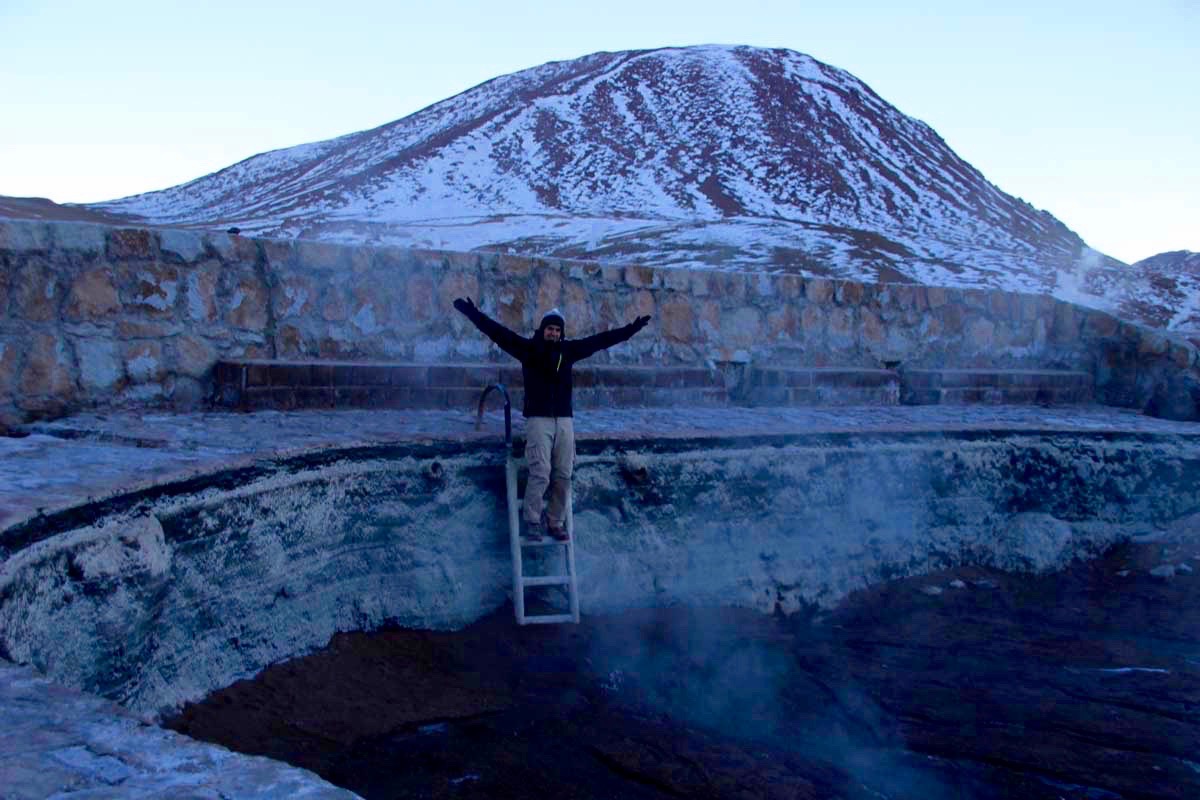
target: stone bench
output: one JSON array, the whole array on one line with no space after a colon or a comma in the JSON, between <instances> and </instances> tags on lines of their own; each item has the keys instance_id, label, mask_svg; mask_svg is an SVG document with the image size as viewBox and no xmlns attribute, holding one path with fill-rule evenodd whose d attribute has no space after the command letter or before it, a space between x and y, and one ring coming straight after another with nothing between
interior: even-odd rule
<instances>
[{"instance_id":1,"label":"stone bench","mask_svg":"<svg viewBox=\"0 0 1200 800\"><path fill-rule=\"evenodd\" d=\"M1093 377L1085 372L1048 370L954 369L883 369L822 367L748 366L729 370L694 367L654 367L615 365L583 365L575 367L573 400L576 408L694 406L792 406L974 404L1079 404L1093 401ZM335 361L240 360L218 362L214 369L214 403L219 406L244 410L322 408L476 408L484 386L504 383L516 408L521 408L523 397L521 368L514 364L403 363Z\"/></svg>"},{"instance_id":2,"label":"stone bench","mask_svg":"<svg viewBox=\"0 0 1200 800\"><path fill-rule=\"evenodd\" d=\"M895 370L860 368L828 368L752 367L748 371L739 399L748 405L780 406L853 405L898 405L900 396L900 376Z\"/></svg>"},{"instance_id":3,"label":"stone bench","mask_svg":"<svg viewBox=\"0 0 1200 800\"><path fill-rule=\"evenodd\" d=\"M218 362L214 368L214 402L219 406L244 410L318 408L475 408L485 387L496 382L506 385L515 408L520 408L523 400L521 367L496 364L433 364L372 362L244 360ZM583 365L575 367L573 401L576 409L614 406L727 405L730 401L722 373L704 368Z\"/></svg>"},{"instance_id":4,"label":"stone bench","mask_svg":"<svg viewBox=\"0 0 1200 800\"><path fill-rule=\"evenodd\" d=\"M1000 369L978 368L974 369L904 369L902 373L900 402L911 405L946 404L1032 404L1066 405L1088 403L1094 401L1094 377L1089 373L1080 371Z\"/></svg>"}]
</instances>

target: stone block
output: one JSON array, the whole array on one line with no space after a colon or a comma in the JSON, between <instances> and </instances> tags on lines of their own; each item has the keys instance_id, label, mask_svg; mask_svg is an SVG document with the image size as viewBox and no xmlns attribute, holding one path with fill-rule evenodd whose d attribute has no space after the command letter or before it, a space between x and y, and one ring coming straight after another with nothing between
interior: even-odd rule
<instances>
[{"instance_id":1,"label":"stone block","mask_svg":"<svg viewBox=\"0 0 1200 800\"><path fill-rule=\"evenodd\" d=\"M534 274L534 283L536 287L535 314L539 323L541 316L553 308L559 307L561 300L563 282L561 273L556 269L540 263Z\"/></svg>"},{"instance_id":2,"label":"stone block","mask_svg":"<svg viewBox=\"0 0 1200 800\"><path fill-rule=\"evenodd\" d=\"M526 317L525 292L506 289L496 296L498 322L515 331L522 332L529 326ZM472 324L463 317L464 326L474 331ZM456 317L461 317L458 313L454 312ZM483 335L474 333L471 335Z\"/></svg>"},{"instance_id":3,"label":"stone block","mask_svg":"<svg viewBox=\"0 0 1200 800\"><path fill-rule=\"evenodd\" d=\"M635 288L649 288L655 286L655 272L652 268L642 265L635 265L624 266L624 283L628 286Z\"/></svg>"},{"instance_id":4,"label":"stone block","mask_svg":"<svg viewBox=\"0 0 1200 800\"><path fill-rule=\"evenodd\" d=\"M691 302L684 296L673 296L662 304L659 311L658 327L663 337L670 341L687 343L695 340L695 316Z\"/></svg>"},{"instance_id":5,"label":"stone block","mask_svg":"<svg viewBox=\"0 0 1200 800\"><path fill-rule=\"evenodd\" d=\"M794 300L803 297L804 291L804 281L802 277L794 274L787 274L774 276L777 287L778 294L786 300Z\"/></svg>"},{"instance_id":6,"label":"stone block","mask_svg":"<svg viewBox=\"0 0 1200 800\"><path fill-rule=\"evenodd\" d=\"M64 313L65 318L72 321L99 321L110 317L120 309L121 305L112 271L107 267L99 267L82 273L76 277L68 292Z\"/></svg>"},{"instance_id":7,"label":"stone block","mask_svg":"<svg viewBox=\"0 0 1200 800\"><path fill-rule=\"evenodd\" d=\"M162 345L160 341L137 341L122 343L121 350L125 368L125 372L133 383L143 384L160 382L166 375L167 371L164 361Z\"/></svg>"},{"instance_id":8,"label":"stone block","mask_svg":"<svg viewBox=\"0 0 1200 800\"><path fill-rule=\"evenodd\" d=\"M16 270L12 285L13 313L18 318L33 322L45 322L58 319L58 308L65 294L59 277L47 259L40 257L32 257Z\"/></svg>"},{"instance_id":9,"label":"stone block","mask_svg":"<svg viewBox=\"0 0 1200 800\"><path fill-rule=\"evenodd\" d=\"M110 338L78 338L73 344L79 371L79 381L82 388L89 393L105 393L116 389L124 380L123 361L116 342Z\"/></svg>"},{"instance_id":10,"label":"stone block","mask_svg":"<svg viewBox=\"0 0 1200 800\"><path fill-rule=\"evenodd\" d=\"M434 306L435 300L434 286L432 280L428 275L418 274L410 277L405 286L405 296L408 312L412 320L425 321L433 318L436 311Z\"/></svg>"},{"instance_id":11,"label":"stone block","mask_svg":"<svg viewBox=\"0 0 1200 800\"><path fill-rule=\"evenodd\" d=\"M277 316L280 320L311 315L316 307L320 291L316 283L309 276L290 274L281 278L272 290L272 296Z\"/></svg>"},{"instance_id":12,"label":"stone block","mask_svg":"<svg viewBox=\"0 0 1200 800\"><path fill-rule=\"evenodd\" d=\"M86 256L93 256L105 252L107 227L99 224L81 223L56 223L52 227L54 249L59 252L80 254Z\"/></svg>"},{"instance_id":13,"label":"stone block","mask_svg":"<svg viewBox=\"0 0 1200 800\"><path fill-rule=\"evenodd\" d=\"M211 389L198 379L177 375L168 377L165 387L172 408L178 411L193 411L200 410L211 397Z\"/></svg>"},{"instance_id":14,"label":"stone block","mask_svg":"<svg viewBox=\"0 0 1200 800\"><path fill-rule=\"evenodd\" d=\"M993 346L995 335L995 326L991 320L984 318L976 318L967 323L965 334L965 343L969 349L977 352L990 350Z\"/></svg>"},{"instance_id":15,"label":"stone block","mask_svg":"<svg viewBox=\"0 0 1200 800\"><path fill-rule=\"evenodd\" d=\"M445 315L459 315L452 305L455 298L464 297L470 298L479 303L481 295L478 276L476 272L465 272L462 268L449 272L442 277L438 290L439 303L437 313Z\"/></svg>"},{"instance_id":16,"label":"stone block","mask_svg":"<svg viewBox=\"0 0 1200 800\"><path fill-rule=\"evenodd\" d=\"M1117 333L1119 322L1115 317L1104 312L1093 310L1087 310L1084 314L1083 330L1090 335L1103 338L1113 336Z\"/></svg>"},{"instance_id":17,"label":"stone block","mask_svg":"<svg viewBox=\"0 0 1200 800\"><path fill-rule=\"evenodd\" d=\"M770 274L762 272L747 275L747 282L753 285L753 290L755 295L760 298L773 297L776 295L776 285Z\"/></svg>"},{"instance_id":18,"label":"stone block","mask_svg":"<svg viewBox=\"0 0 1200 800\"><path fill-rule=\"evenodd\" d=\"M197 231L176 229L159 230L159 243L162 254L169 259L173 258L185 263L195 262L205 254L206 250L202 233Z\"/></svg>"},{"instance_id":19,"label":"stone block","mask_svg":"<svg viewBox=\"0 0 1200 800\"><path fill-rule=\"evenodd\" d=\"M296 270L296 255L297 241L291 240L258 239L257 242L269 271L277 275Z\"/></svg>"},{"instance_id":20,"label":"stone block","mask_svg":"<svg viewBox=\"0 0 1200 800\"><path fill-rule=\"evenodd\" d=\"M1016 310L1019 306L1017 296L1011 293L1002 291L990 291L988 309L994 320L1001 321L1008 321L1016 319L1019 315Z\"/></svg>"},{"instance_id":21,"label":"stone block","mask_svg":"<svg viewBox=\"0 0 1200 800\"><path fill-rule=\"evenodd\" d=\"M527 277L531 274L533 267L533 260L529 258L507 254L501 254L497 260L496 265L498 270L502 275L510 277L519 278Z\"/></svg>"},{"instance_id":22,"label":"stone block","mask_svg":"<svg viewBox=\"0 0 1200 800\"><path fill-rule=\"evenodd\" d=\"M221 267L217 262L207 262L187 272L183 278L183 307L186 318L196 322L211 323L218 319L217 290Z\"/></svg>"},{"instance_id":23,"label":"stone block","mask_svg":"<svg viewBox=\"0 0 1200 800\"><path fill-rule=\"evenodd\" d=\"M827 334L827 340L832 348L844 350L854 345L856 341L854 325L854 307L836 307L831 309L828 317Z\"/></svg>"},{"instance_id":24,"label":"stone block","mask_svg":"<svg viewBox=\"0 0 1200 800\"><path fill-rule=\"evenodd\" d=\"M933 318L937 320L944 334L952 336L964 333L965 315L963 307L956 304L947 303L936 307Z\"/></svg>"},{"instance_id":25,"label":"stone block","mask_svg":"<svg viewBox=\"0 0 1200 800\"><path fill-rule=\"evenodd\" d=\"M261 331L265 328L268 318L267 310L269 298L268 289L256 275L244 274L236 278L226 303L224 317L227 323L233 327L245 330Z\"/></svg>"},{"instance_id":26,"label":"stone block","mask_svg":"<svg viewBox=\"0 0 1200 800\"><path fill-rule=\"evenodd\" d=\"M181 329L178 324L168 319L157 320L120 319L116 326L116 337L122 340L139 339L161 339L178 333Z\"/></svg>"},{"instance_id":27,"label":"stone block","mask_svg":"<svg viewBox=\"0 0 1200 800\"><path fill-rule=\"evenodd\" d=\"M27 340L24 362L17 386L22 400L40 397L49 397L64 401L74 397L76 392L74 366L66 341L57 336L44 333L33 333ZM27 407L23 401L22 407Z\"/></svg>"},{"instance_id":28,"label":"stone block","mask_svg":"<svg viewBox=\"0 0 1200 800\"><path fill-rule=\"evenodd\" d=\"M604 327L596 318L591 306L591 300L586 287L583 283L571 280L564 282L560 309L563 313L567 326L567 334L573 338L589 334Z\"/></svg>"},{"instance_id":29,"label":"stone block","mask_svg":"<svg viewBox=\"0 0 1200 800\"><path fill-rule=\"evenodd\" d=\"M772 310L767 313L767 338L773 341L781 340L796 340L800 329L800 319L795 307L789 304Z\"/></svg>"},{"instance_id":30,"label":"stone block","mask_svg":"<svg viewBox=\"0 0 1200 800\"><path fill-rule=\"evenodd\" d=\"M211 248L225 265L241 265L247 267L253 267L257 260L258 251L257 240L253 238L221 232L210 232L205 235L204 240L206 248Z\"/></svg>"},{"instance_id":31,"label":"stone block","mask_svg":"<svg viewBox=\"0 0 1200 800\"><path fill-rule=\"evenodd\" d=\"M338 285L324 287L320 300L321 319L327 322L345 322L349 316L348 302L342 286Z\"/></svg>"},{"instance_id":32,"label":"stone block","mask_svg":"<svg viewBox=\"0 0 1200 800\"><path fill-rule=\"evenodd\" d=\"M180 336L171 344L174 351L173 371L190 378L203 378L207 375L217 359L216 349L204 339L197 336Z\"/></svg>"},{"instance_id":33,"label":"stone block","mask_svg":"<svg viewBox=\"0 0 1200 800\"><path fill-rule=\"evenodd\" d=\"M987 312L990 308L991 298L994 293L992 290L988 290L975 288L957 290L960 296L962 304L968 308L977 311Z\"/></svg>"},{"instance_id":34,"label":"stone block","mask_svg":"<svg viewBox=\"0 0 1200 800\"><path fill-rule=\"evenodd\" d=\"M763 322L761 314L757 309L746 307L740 307L724 315L724 322L722 326L723 340L719 343L725 347L736 348L746 348L760 344L763 337Z\"/></svg>"},{"instance_id":35,"label":"stone block","mask_svg":"<svg viewBox=\"0 0 1200 800\"><path fill-rule=\"evenodd\" d=\"M859 305L862 303L864 290L863 284L853 281L837 281L835 285L835 297L837 302L844 305Z\"/></svg>"},{"instance_id":36,"label":"stone block","mask_svg":"<svg viewBox=\"0 0 1200 800\"><path fill-rule=\"evenodd\" d=\"M116 278L119 285L119 294L128 311L155 317L174 317L180 283L179 268L173 265L158 263L136 265L124 264L118 266Z\"/></svg>"},{"instance_id":37,"label":"stone block","mask_svg":"<svg viewBox=\"0 0 1200 800\"><path fill-rule=\"evenodd\" d=\"M353 291L347 318L349 323L357 333L357 338L369 337L386 331L391 317L389 306L378 294L369 289L360 287Z\"/></svg>"},{"instance_id":38,"label":"stone block","mask_svg":"<svg viewBox=\"0 0 1200 800\"><path fill-rule=\"evenodd\" d=\"M936 309L946 305L951 301L946 287L929 286L924 288L924 294L928 304L931 309Z\"/></svg>"},{"instance_id":39,"label":"stone block","mask_svg":"<svg viewBox=\"0 0 1200 800\"><path fill-rule=\"evenodd\" d=\"M1049 331L1049 341L1060 344L1074 344L1078 342L1080 331L1079 318L1074 306L1068 303L1058 302L1054 309L1053 322Z\"/></svg>"},{"instance_id":40,"label":"stone block","mask_svg":"<svg viewBox=\"0 0 1200 800\"><path fill-rule=\"evenodd\" d=\"M825 278L807 278L805 281L805 296L811 303L822 304L827 304L831 302L834 296L835 285L833 281Z\"/></svg>"},{"instance_id":41,"label":"stone block","mask_svg":"<svg viewBox=\"0 0 1200 800\"><path fill-rule=\"evenodd\" d=\"M150 231L146 229L124 228L108 230L107 253L109 259L122 262L133 261L147 261L156 258L158 254L157 237Z\"/></svg>"},{"instance_id":42,"label":"stone block","mask_svg":"<svg viewBox=\"0 0 1200 800\"><path fill-rule=\"evenodd\" d=\"M337 272L349 268L351 249L343 245L309 240L297 241L294 252L296 264L302 269L323 272Z\"/></svg>"},{"instance_id":43,"label":"stone block","mask_svg":"<svg viewBox=\"0 0 1200 800\"><path fill-rule=\"evenodd\" d=\"M38 220L6 220L0 219L0 251L8 251L12 253L23 253L46 252L50 250L52 242L52 233L48 224Z\"/></svg>"},{"instance_id":44,"label":"stone block","mask_svg":"<svg viewBox=\"0 0 1200 800\"><path fill-rule=\"evenodd\" d=\"M871 345L881 345L886 337L886 328L879 316L869 309L861 308L859 312L860 336L862 341Z\"/></svg>"},{"instance_id":45,"label":"stone block","mask_svg":"<svg viewBox=\"0 0 1200 800\"><path fill-rule=\"evenodd\" d=\"M685 292L689 292L693 283L692 278L692 272L686 269L670 268L664 268L661 270L662 276L662 281L664 288L672 291Z\"/></svg>"},{"instance_id":46,"label":"stone block","mask_svg":"<svg viewBox=\"0 0 1200 800\"><path fill-rule=\"evenodd\" d=\"M21 353L26 349L25 341L14 336L7 336L0 334L0 395L6 396L11 394L16 385Z\"/></svg>"}]
</instances>

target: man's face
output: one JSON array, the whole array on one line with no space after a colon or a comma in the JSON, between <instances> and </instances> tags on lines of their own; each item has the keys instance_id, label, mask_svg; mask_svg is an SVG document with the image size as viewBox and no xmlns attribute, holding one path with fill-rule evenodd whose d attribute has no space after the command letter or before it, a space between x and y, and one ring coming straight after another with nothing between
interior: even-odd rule
<instances>
[{"instance_id":1,"label":"man's face","mask_svg":"<svg viewBox=\"0 0 1200 800\"><path fill-rule=\"evenodd\" d=\"M544 340L549 341L560 341L562 337L562 327L552 323L546 325L543 330Z\"/></svg>"}]
</instances>

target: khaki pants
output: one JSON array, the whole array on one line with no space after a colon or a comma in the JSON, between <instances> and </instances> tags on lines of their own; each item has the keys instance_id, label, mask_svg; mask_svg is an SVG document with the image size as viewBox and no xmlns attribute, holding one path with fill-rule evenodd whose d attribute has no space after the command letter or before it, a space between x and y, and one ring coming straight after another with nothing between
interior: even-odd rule
<instances>
[{"instance_id":1,"label":"khaki pants","mask_svg":"<svg viewBox=\"0 0 1200 800\"><path fill-rule=\"evenodd\" d=\"M565 524L566 503L569 495L575 454L573 419L569 417L528 417L526 421L526 455L529 472L524 498L523 515L526 522L534 524L540 523L546 489L550 488L550 499L546 514L548 523L557 526Z\"/></svg>"}]
</instances>

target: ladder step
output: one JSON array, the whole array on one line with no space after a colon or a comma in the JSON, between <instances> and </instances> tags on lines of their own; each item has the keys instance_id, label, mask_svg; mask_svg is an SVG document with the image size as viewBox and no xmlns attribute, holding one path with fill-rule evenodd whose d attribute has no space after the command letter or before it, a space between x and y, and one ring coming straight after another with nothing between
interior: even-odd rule
<instances>
[{"instance_id":1,"label":"ladder step","mask_svg":"<svg viewBox=\"0 0 1200 800\"><path fill-rule=\"evenodd\" d=\"M521 577L522 586L570 585L572 578L568 575L556 575L554 576L545 576Z\"/></svg>"},{"instance_id":2,"label":"ladder step","mask_svg":"<svg viewBox=\"0 0 1200 800\"><path fill-rule=\"evenodd\" d=\"M538 547L567 546L570 544L569 540L557 540L549 538L538 541L531 541L523 537L521 537L521 547Z\"/></svg>"},{"instance_id":3,"label":"ladder step","mask_svg":"<svg viewBox=\"0 0 1200 800\"><path fill-rule=\"evenodd\" d=\"M548 624L570 622L575 622L573 614L566 614L525 616L522 624Z\"/></svg>"}]
</instances>

